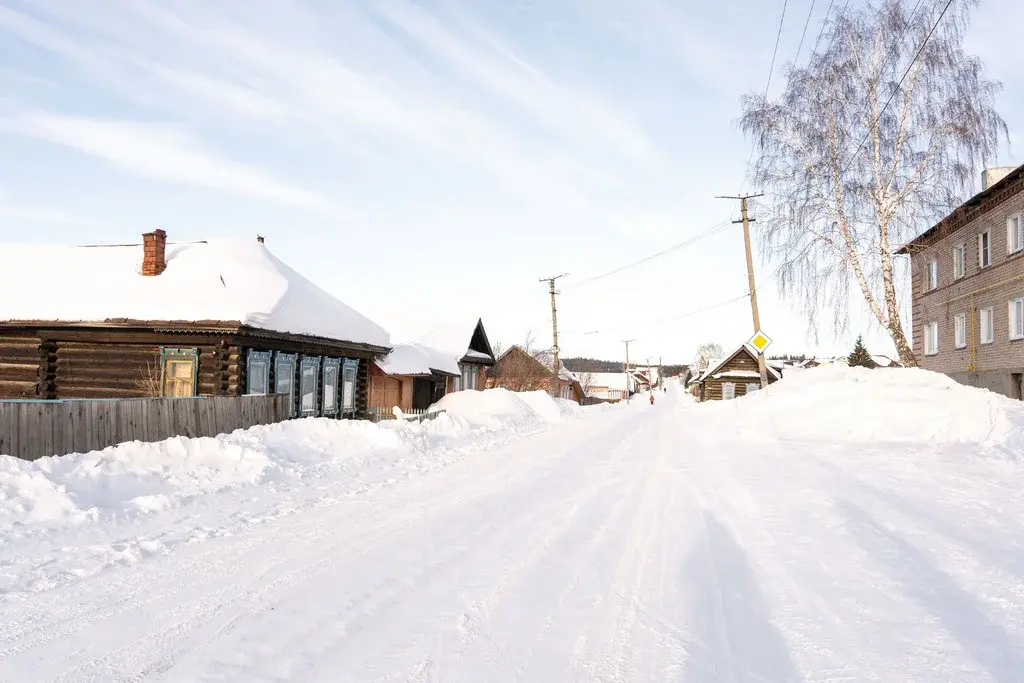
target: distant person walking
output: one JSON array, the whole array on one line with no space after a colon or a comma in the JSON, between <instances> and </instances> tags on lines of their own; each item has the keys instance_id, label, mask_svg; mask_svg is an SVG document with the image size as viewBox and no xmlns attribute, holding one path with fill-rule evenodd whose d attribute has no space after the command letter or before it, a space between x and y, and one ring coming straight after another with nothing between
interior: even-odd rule
<instances>
[{"instance_id":1,"label":"distant person walking","mask_svg":"<svg viewBox=\"0 0 1024 683\"><path fill-rule=\"evenodd\" d=\"M651 405L653 405L655 401L654 395L653 392L651 392L650 397L650 401Z\"/></svg>"}]
</instances>

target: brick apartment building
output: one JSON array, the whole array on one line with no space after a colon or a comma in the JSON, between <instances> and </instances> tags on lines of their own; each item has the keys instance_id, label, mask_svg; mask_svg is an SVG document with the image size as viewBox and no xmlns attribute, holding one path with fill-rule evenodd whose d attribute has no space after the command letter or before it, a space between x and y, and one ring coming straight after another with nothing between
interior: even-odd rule
<instances>
[{"instance_id":1,"label":"brick apartment building","mask_svg":"<svg viewBox=\"0 0 1024 683\"><path fill-rule=\"evenodd\" d=\"M1024 166L986 170L982 175L982 191L897 252L911 257L913 349L922 368L945 373L961 383L985 388L1020 400L1024 395Z\"/></svg>"}]
</instances>

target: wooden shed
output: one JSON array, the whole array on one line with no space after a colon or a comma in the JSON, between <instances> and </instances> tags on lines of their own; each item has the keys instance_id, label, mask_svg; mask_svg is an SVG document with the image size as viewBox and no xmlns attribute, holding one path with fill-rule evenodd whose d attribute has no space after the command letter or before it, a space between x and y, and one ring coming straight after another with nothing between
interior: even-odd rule
<instances>
[{"instance_id":1,"label":"wooden shed","mask_svg":"<svg viewBox=\"0 0 1024 683\"><path fill-rule=\"evenodd\" d=\"M729 400L760 389L760 376L757 356L746 345L742 345L731 353L719 360L712 361L696 381L696 396L700 401L713 400ZM767 367L769 385L782 378L781 370L769 363Z\"/></svg>"},{"instance_id":2,"label":"wooden shed","mask_svg":"<svg viewBox=\"0 0 1024 683\"><path fill-rule=\"evenodd\" d=\"M389 337L381 328L306 279L273 256L261 241L216 240L175 244L167 242L163 230L143 235L143 245L88 246L0 245L0 291L20 291L22 295L0 302L0 399L48 399L230 396L288 393L294 416L362 416L368 414L369 364L389 350ZM18 271L45 266L48 276L18 289Z\"/></svg>"},{"instance_id":3,"label":"wooden shed","mask_svg":"<svg viewBox=\"0 0 1024 683\"><path fill-rule=\"evenodd\" d=\"M514 345L501 354L494 366L487 371L487 386L504 388L517 392L542 390L550 393L553 379L552 367L553 355L548 351L530 353L518 345ZM560 362L557 396L561 398L583 404L584 400L583 389L577 377L565 367L564 363Z\"/></svg>"}]
</instances>

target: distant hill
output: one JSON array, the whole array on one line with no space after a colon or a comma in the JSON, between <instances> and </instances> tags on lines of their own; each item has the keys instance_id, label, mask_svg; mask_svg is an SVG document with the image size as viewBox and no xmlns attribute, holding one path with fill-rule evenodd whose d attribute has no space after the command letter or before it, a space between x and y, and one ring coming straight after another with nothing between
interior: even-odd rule
<instances>
[{"instance_id":1,"label":"distant hill","mask_svg":"<svg viewBox=\"0 0 1024 683\"><path fill-rule=\"evenodd\" d=\"M610 361L587 358L567 358L562 361L566 368L572 372L577 373L619 373L624 371L623 365L623 361ZM664 374L669 375L679 374L685 371L688 366L684 365L663 365Z\"/></svg>"}]
</instances>

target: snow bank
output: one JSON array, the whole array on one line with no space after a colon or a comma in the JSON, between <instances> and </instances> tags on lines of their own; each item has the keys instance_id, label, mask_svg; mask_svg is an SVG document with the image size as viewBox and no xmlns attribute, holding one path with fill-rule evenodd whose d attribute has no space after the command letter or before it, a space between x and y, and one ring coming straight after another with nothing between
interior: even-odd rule
<instances>
[{"instance_id":1,"label":"snow bank","mask_svg":"<svg viewBox=\"0 0 1024 683\"><path fill-rule=\"evenodd\" d=\"M212 438L178 437L155 443L132 442L90 453L44 458L31 462L0 455L0 526L58 521L79 523L106 517L148 513L181 505L185 499L236 487L260 485L319 474L331 469L344 469L354 462L379 461L378 471L395 470L398 462L419 470L448 463L460 449L477 442L482 434L509 435L537 430L583 412L576 404L552 399L542 392L517 394L501 389L478 392L461 392L447 396L432 409L438 416L423 422L388 421L380 424L324 419L308 419L251 428Z\"/></svg>"},{"instance_id":2,"label":"snow bank","mask_svg":"<svg viewBox=\"0 0 1024 683\"><path fill-rule=\"evenodd\" d=\"M926 442L940 444L969 444L1018 456L1024 453L1024 404L986 390L964 386L944 375L919 369L890 368L872 370L831 365L790 374L766 390L734 401L707 403L701 405L735 422L736 427L752 435L769 435L780 439L811 440L882 445L900 442Z\"/></svg>"}]
</instances>

